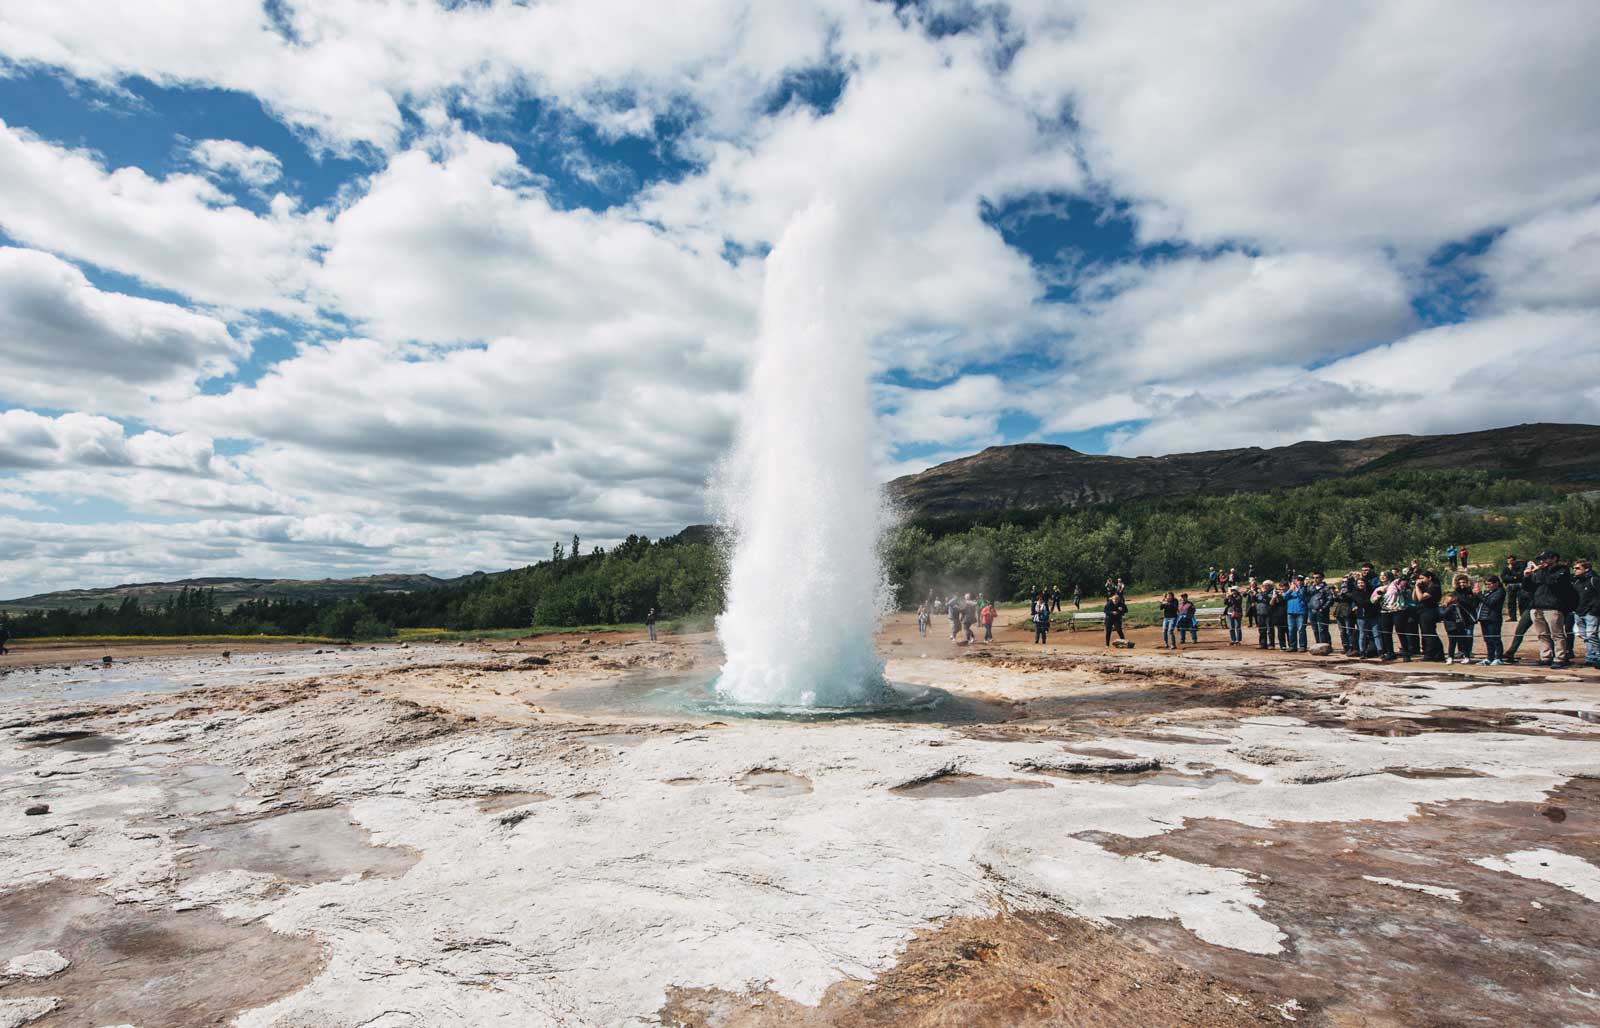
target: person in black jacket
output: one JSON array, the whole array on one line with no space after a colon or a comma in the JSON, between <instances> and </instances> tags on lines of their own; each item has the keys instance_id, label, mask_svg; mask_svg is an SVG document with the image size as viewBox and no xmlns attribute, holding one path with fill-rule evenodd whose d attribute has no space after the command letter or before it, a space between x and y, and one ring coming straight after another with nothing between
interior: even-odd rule
<instances>
[{"instance_id":1,"label":"person in black jacket","mask_svg":"<svg viewBox=\"0 0 1600 1028\"><path fill-rule=\"evenodd\" d=\"M1275 641L1271 626L1271 594L1270 583L1264 583L1252 591L1250 605L1258 631L1258 649L1274 649Z\"/></svg>"},{"instance_id":2,"label":"person in black jacket","mask_svg":"<svg viewBox=\"0 0 1600 1028\"><path fill-rule=\"evenodd\" d=\"M1420 572L1414 587L1414 596L1417 608L1416 623L1421 643L1421 658L1426 661L1436 662L1445 660L1444 650L1437 631L1441 618L1441 588L1436 574L1430 570Z\"/></svg>"},{"instance_id":3,"label":"person in black jacket","mask_svg":"<svg viewBox=\"0 0 1600 1028\"><path fill-rule=\"evenodd\" d=\"M1501 618L1507 594L1499 577L1491 574L1486 580L1485 587L1479 599L1477 618L1483 637L1485 657L1477 663L1484 666L1498 666L1502 664L1504 654L1501 636L1502 628Z\"/></svg>"},{"instance_id":4,"label":"person in black jacket","mask_svg":"<svg viewBox=\"0 0 1600 1028\"><path fill-rule=\"evenodd\" d=\"M1380 581L1371 563L1366 562L1355 577L1356 586L1351 596L1352 615L1355 620L1357 640L1357 655L1366 658L1378 658L1382 653L1379 641L1379 625L1380 613L1379 606L1371 598Z\"/></svg>"},{"instance_id":5,"label":"person in black jacket","mask_svg":"<svg viewBox=\"0 0 1600 1028\"><path fill-rule=\"evenodd\" d=\"M1540 647L1540 662L1560 669L1569 666L1572 654L1572 642L1567 630L1566 615L1576 610L1578 597L1572 583L1571 573L1554 551L1545 551L1537 557L1537 565L1529 567L1524 578L1524 596L1531 611L1534 628Z\"/></svg>"},{"instance_id":6,"label":"person in black jacket","mask_svg":"<svg viewBox=\"0 0 1600 1028\"><path fill-rule=\"evenodd\" d=\"M1290 650L1291 641L1289 633L1288 596L1283 589L1273 586L1268 595L1269 629L1280 651Z\"/></svg>"},{"instance_id":7,"label":"person in black jacket","mask_svg":"<svg viewBox=\"0 0 1600 1028\"><path fill-rule=\"evenodd\" d=\"M1593 571L1591 561L1585 557L1573 561L1573 583L1577 598L1575 613L1575 637L1583 639L1585 647L1585 661L1590 668L1600 669L1600 577Z\"/></svg>"},{"instance_id":8,"label":"person in black jacket","mask_svg":"<svg viewBox=\"0 0 1600 1028\"><path fill-rule=\"evenodd\" d=\"M1128 609L1123 593L1117 592L1109 595L1104 606L1105 646L1110 647L1112 632L1116 633L1118 639L1125 640L1123 628L1123 621Z\"/></svg>"}]
</instances>

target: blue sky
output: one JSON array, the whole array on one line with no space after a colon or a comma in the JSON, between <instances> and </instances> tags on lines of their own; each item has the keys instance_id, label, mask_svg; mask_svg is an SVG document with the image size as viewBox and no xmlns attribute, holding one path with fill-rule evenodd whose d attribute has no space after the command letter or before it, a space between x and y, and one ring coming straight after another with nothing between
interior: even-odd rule
<instances>
[{"instance_id":1,"label":"blue sky","mask_svg":"<svg viewBox=\"0 0 1600 1028\"><path fill-rule=\"evenodd\" d=\"M716 0L613 17L586 3L371 4L219 1L198 21L159 3L62 0L0 14L0 468L0 594L202 574L337 576L403 569L449 574L527 562L575 531L596 543L706 520L705 479L732 439L750 355L761 333L765 270L789 223L817 202L849 213L821 258L840 281L828 300L874 361L879 464L885 478L999 443L1048 440L1091 452L1154 453L1600 417L1600 93L1586 67L1600 33L1580 2L1522 11L1452 5L1283 5L1202 15L1178 4L756 3ZM1534 408L1504 403L1503 377L1558 355L1571 372Z\"/></svg>"}]
</instances>

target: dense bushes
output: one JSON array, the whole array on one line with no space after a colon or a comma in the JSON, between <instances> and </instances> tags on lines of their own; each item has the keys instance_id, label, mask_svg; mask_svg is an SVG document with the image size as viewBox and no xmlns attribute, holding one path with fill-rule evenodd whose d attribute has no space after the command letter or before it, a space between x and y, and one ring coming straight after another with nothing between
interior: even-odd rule
<instances>
[{"instance_id":1,"label":"dense bushes","mask_svg":"<svg viewBox=\"0 0 1600 1028\"><path fill-rule=\"evenodd\" d=\"M1564 553L1600 555L1600 503L1478 473L1442 472L1351 478L1283 491L1134 502L1051 515L1030 513L977 525L906 524L889 533L882 548L886 567L903 606L930 592L981 591L990 596L1022 598L1034 587L1081 585L1092 596L1108 575L1120 575L1134 587L1163 588L1197 583L1211 564L1277 576L1287 567L1341 571L1366 559L1385 564L1435 554L1446 545L1514 538L1524 556L1550 546ZM559 556L536 565L427 590L373 594L345 601L253 600L224 613L209 592L189 589L146 608L130 598L117 607L33 612L11 621L16 635L257 633L358 638L390 637L397 628L483 629L639 622L653 606L662 618L708 617L722 608L723 562L719 546L703 529L656 542L634 535L608 552Z\"/></svg>"}]
</instances>

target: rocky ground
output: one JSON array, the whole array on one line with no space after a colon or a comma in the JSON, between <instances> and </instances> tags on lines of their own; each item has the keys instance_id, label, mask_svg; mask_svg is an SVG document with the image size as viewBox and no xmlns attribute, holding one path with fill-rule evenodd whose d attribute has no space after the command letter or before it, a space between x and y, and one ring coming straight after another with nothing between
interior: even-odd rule
<instances>
[{"instance_id":1,"label":"rocky ground","mask_svg":"<svg viewBox=\"0 0 1600 1028\"><path fill-rule=\"evenodd\" d=\"M0 674L0 1025L440 1026L445 1025L1595 1025L1600 1018L1600 683L1592 675L1279 659L1215 646L1187 656L1008 641L960 649L897 622L882 639L891 679L950 692L940 707L898 720L758 721L646 702L654 690L709 680L718 660L711 638L548 637L511 644L328 649L115 651L110 665L85 653L25 652Z\"/></svg>"}]
</instances>

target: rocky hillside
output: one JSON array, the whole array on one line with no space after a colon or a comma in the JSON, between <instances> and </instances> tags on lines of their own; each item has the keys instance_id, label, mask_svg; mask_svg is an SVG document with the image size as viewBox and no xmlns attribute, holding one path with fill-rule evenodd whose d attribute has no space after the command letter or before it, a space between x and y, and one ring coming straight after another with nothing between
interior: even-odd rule
<instances>
[{"instance_id":1,"label":"rocky hillside","mask_svg":"<svg viewBox=\"0 0 1600 1028\"><path fill-rule=\"evenodd\" d=\"M1466 469L1486 471L1569 489L1600 488L1600 425L1527 424L1501 429L1444 436L1384 436L1352 441L1310 441L1268 449L1255 447L1138 458L1085 454L1061 445L1029 444L996 447L890 482L890 496L913 518L946 518L1015 511L1073 508L1131 499L1178 496L1202 491L1232 493L1305 485L1329 478L1366 473Z\"/></svg>"}]
</instances>

